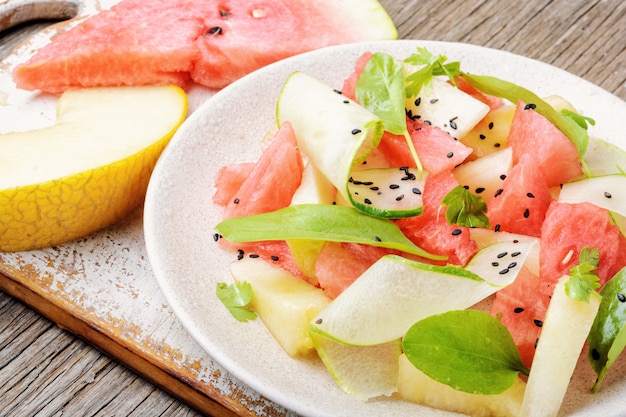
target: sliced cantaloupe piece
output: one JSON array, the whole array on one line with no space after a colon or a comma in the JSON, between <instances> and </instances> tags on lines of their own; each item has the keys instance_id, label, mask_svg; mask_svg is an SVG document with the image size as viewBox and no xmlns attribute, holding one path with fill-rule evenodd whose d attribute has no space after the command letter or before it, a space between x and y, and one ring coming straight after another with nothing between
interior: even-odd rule
<instances>
[{"instance_id":1,"label":"sliced cantaloupe piece","mask_svg":"<svg viewBox=\"0 0 626 417\"><path fill-rule=\"evenodd\" d=\"M51 246L82 237L118 221L143 201L149 178L159 155L187 114L187 97L180 88L171 86L79 89L66 92L58 99L56 120L53 126L31 131L0 134L0 251L21 251Z\"/></svg>"}]
</instances>

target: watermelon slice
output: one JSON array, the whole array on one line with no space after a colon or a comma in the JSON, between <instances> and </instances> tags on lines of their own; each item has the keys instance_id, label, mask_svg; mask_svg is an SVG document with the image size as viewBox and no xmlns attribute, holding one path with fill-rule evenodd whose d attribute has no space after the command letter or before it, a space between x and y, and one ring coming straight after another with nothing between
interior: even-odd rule
<instances>
[{"instance_id":1,"label":"watermelon slice","mask_svg":"<svg viewBox=\"0 0 626 417\"><path fill-rule=\"evenodd\" d=\"M15 69L13 77L19 89L40 90L54 93L77 87L159 84L175 83L182 86L191 80L211 88L219 89L248 73L263 66L286 57L325 46L359 41L397 38L397 31L388 14L376 0L345 0L340 2L329 0L289 0L227 1L164 0L148 2L144 0L124 0L108 10L102 11L55 38L50 44L40 50L29 60Z\"/></svg>"}]
</instances>

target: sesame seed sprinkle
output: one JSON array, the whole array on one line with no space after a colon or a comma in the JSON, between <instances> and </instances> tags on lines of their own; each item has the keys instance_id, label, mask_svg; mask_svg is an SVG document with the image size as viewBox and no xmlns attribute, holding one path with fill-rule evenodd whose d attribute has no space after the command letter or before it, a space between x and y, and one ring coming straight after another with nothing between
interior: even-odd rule
<instances>
[{"instance_id":1,"label":"sesame seed sprinkle","mask_svg":"<svg viewBox=\"0 0 626 417\"><path fill-rule=\"evenodd\" d=\"M356 129L356 128L352 130L351 133L352 135L356 135L362 132L361 131L360 129Z\"/></svg>"},{"instance_id":2,"label":"sesame seed sprinkle","mask_svg":"<svg viewBox=\"0 0 626 417\"><path fill-rule=\"evenodd\" d=\"M526 208L523 214L524 218L528 218L530 215L529 209L527 208Z\"/></svg>"},{"instance_id":3,"label":"sesame seed sprinkle","mask_svg":"<svg viewBox=\"0 0 626 417\"><path fill-rule=\"evenodd\" d=\"M617 299L621 302L626 302L626 296L624 294L620 293L617 294Z\"/></svg>"},{"instance_id":4,"label":"sesame seed sprinkle","mask_svg":"<svg viewBox=\"0 0 626 417\"><path fill-rule=\"evenodd\" d=\"M604 196L609 199L613 197L612 196L611 193L607 192L606 190L604 193Z\"/></svg>"},{"instance_id":5,"label":"sesame seed sprinkle","mask_svg":"<svg viewBox=\"0 0 626 417\"><path fill-rule=\"evenodd\" d=\"M536 109L536 104L532 103L530 103L525 105L524 110L527 110L532 109L532 110Z\"/></svg>"},{"instance_id":6,"label":"sesame seed sprinkle","mask_svg":"<svg viewBox=\"0 0 626 417\"><path fill-rule=\"evenodd\" d=\"M522 313L525 309L522 307L517 307L512 311L517 314Z\"/></svg>"},{"instance_id":7,"label":"sesame seed sprinkle","mask_svg":"<svg viewBox=\"0 0 626 417\"><path fill-rule=\"evenodd\" d=\"M537 327L541 327L543 326L543 322L541 320L535 319L534 318L533 322Z\"/></svg>"},{"instance_id":8,"label":"sesame seed sprinkle","mask_svg":"<svg viewBox=\"0 0 626 417\"><path fill-rule=\"evenodd\" d=\"M451 232L451 235L456 236L460 235L462 232L462 230L460 229L456 229Z\"/></svg>"}]
</instances>

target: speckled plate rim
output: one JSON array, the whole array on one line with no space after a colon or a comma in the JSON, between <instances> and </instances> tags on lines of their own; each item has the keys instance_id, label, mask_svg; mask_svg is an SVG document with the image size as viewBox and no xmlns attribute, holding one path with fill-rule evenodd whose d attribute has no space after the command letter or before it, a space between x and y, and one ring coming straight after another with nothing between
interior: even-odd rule
<instances>
[{"instance_id":1,"label":"speckled plate rim","mask_svg":"<svg viewBox=\"0 0 626 417\"><path fill-rule=\"evenodd\" d=\"M229 163L255 160L261 152L259 141L272 125L278 92L288 74L298 69L319 78L335 88L341 88L343 79L351 72L356 58L366 51L384 51L403 59L420 46L460 61L465 71L499 76L527 87L543 96L560 94L574 104L582 113L595 119L597 123L590 133L626 148L626 103L597 86L553 66L506 52L468 44L412 40L367 42L326 48L287 59L254 72L216 94L199 107L180 128L158 161L148 188L144 211L144 228L148 256L158 283L173 311L195 340L236 378L263 395L294 413L311 416L340 416L371 415L402 416L418 412L420 416L445 416L454 414L426 408L389 398L376 399L365 403L344 395L317 359L297 361L283 353L260 322L240 323L234 320L214 295L216 282L229 281L228 266L235 256L219 249L213 239L213 226L219 222L220 209L212 204L213 182L218 168ZM615 369L610 372L601 393L592 395L588 391L596 376L583 361L577 370L561 411L563 415L617 417L626 391L626 372Z\"/></svg>"}]
</instances>

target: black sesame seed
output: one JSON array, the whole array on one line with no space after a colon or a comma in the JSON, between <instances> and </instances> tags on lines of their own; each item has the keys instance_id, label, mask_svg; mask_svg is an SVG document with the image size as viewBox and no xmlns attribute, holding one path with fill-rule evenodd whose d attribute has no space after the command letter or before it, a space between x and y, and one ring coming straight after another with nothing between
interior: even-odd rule
<instances>
[{"instance_id":1,"label":"black sesame seed","mask_svg":"<svg viewBox=\"0 0 626 417\"><path fill-rule=\"evenodd\" d=\"M279 257L275 255L272 255L271 258L272 261L278 261L279 259Z\"/></svg>"},{"instance_id":2,"label":"black sesame seed","mask_svg":"<svg viewBox=\"0 0 626 417\"><path fill-rule=\"evenodd\" d=\"M613 198L612 197L611 193L605 191L604 194L605 197L611 199L609 198Z\"/></svg>"},{"instance_id":3,"label":"black sesame seed","mask_svg":"<svg viewBox=\"0 0 626 417\"><path fill-rule=\"evenodd\" d=\"M511 252L511 257L516 257L520 255L522 253L520 252L513 252L512 254Z\"/></svg>"},{"instance_id":4,"label":"black sesame seed","mask_svg":"<svg viewBox=\"0 0 626 417\"><path fill-rule=\"evenodd\" d=\"M249 257L254 259L259 258L259 255L257 254L250 254Z\"/></svg>"},{"instance_id":5,"label":"black sesame seed","mask_svg":"<svg viewBox=\"0 0 626 417\"><path fill-rule=\"evenodd\" d=\"M424 120L425 123L429 125L432 125L432 122L429 120Z\"/></svg>"},{"instance_id":6,"label":"black sesame seed","mask_svg":"<svg viewBox=\"0 0 626 417\"><path fill-rule=\"evenodd\" d=\"M221 9L220 12L220 16L223 18L228 17L229 13L227 10Z\"/></svg>"},{"instance_id":7,"label":"black sesame seed","mask_svg":"<svg viewBox=\"0 0 626 417\"><path fill-rule=\"evenodd\" d=\"M397 189L401 187L397 184L390 184L389 187L391 189Z\"/></svg>"},{"instance_id":8,"label":"black sesame seed","mask_svg":"<svg viewBox=\"0 0 626 417\"><path fill-rule=\"evenodd\" d=\"M524 110L535 109L536 109L536 104L530 103L525 105Z\"/></svg>"},{"instance_id":9,"label":"black sesame seed","mask_svg":"<svg viewBox=\"0 0 626 417\"><path fill-rule=\"evenodd\" d=\"M462 232L462 230L460 229L456 229L451 232L451 235L456 236L461 234Z\"/></svg>"},{"instance_id":10,"label":"black sesame seed","mask_svg":"<svg viewBox=\"0 0 626 417\"><path fill-rule=\"evenodd\" d=\"M476 188L475 192L477 193L475 194L480 194L485 191L485 188L483 187L478 187L479 188Z\"/></svg>"},{"instance_id":11,"label":"black sesame seed","mask_svg":"<svg viewBox=\"0 0 626 417\"><path fill-rule=\"evenodd\" d=\"M320 318L316 320L315 323L318 324L322 324L323 320L324 319Z\"/></svg>"},{"instance_id":12,"label":"black sesame seed","mask_svg":"<svg viewBox=\"0 0 626 417\"><path fill-rule=\"evenodd\" d=\"M420 106L421 102L421 97L418 97L414 102L415 106Z\"/></svg>"},{"instance_id":13,"label":"black sesame seed","mask_svg":"<svg viewBox=\"0 0 626 417\"><path fill-rule=\"evenodd\" d=\"M345 104L349 104L350 102L350 101L346 99L347 100L343 100L344 105Z\"/></svg>"},{"instance_id":14,"label":"black sesame seed","mask_svg":"<svg viewBox=\"0 0 626 417\"><path fill-rule=\"evenodd\" d=\"M402 194L398 196L394 199L397 201L400 201L404 199L404 194Z\"/></svg>"},{"instance_id":15,"label":"black sesame seed","mask_svg":"<svg viewBox=\"0 0 626 417\"><path fill-rule=\"evenodd\" d=\"M480 134L479 137L481 140L485 140L486 138L487 137L483 134Z\"/></svg>"},{"instance_id":16,"label":"black sesame seed","mask_svg":"<svg viewBox=\"0 0 626 417\"><path fill-rule=\"evenodd\" d=\"M499 178L502 180L505 180L507 176L506 174L501 174Z\"/></svg>"},{"instance_id":17,"label":"black sesame seed","mask_svg":"<svg viewBox=\"0 0 626 417\"><path fill-rule=\"evenodd\" d=\"M499 262L497 262L495 261L491 263L492 266L497 267L499 266Z\"/></svg>"},{"instance_id":18,"label":"black sesame seed","mask_svg":"<svg viewBox=\"0 0 626 417\"><path fill-rule=\"evenodd\" d=\"M534 348L536 349L538 344L539 339L537 337L534 344Z\"/></svg>"},{"instance_id":19,"label":"black sesame seed","mask_svg":"<svg viewBox=\"0 0 626 417\"><path fill-rule=\"evenodd\" d=\"M515 266L517 266L517 262L512 262L506 267L510 269L517 267Z\"/></svg>"},{"instance_id":20,"label":"black sesame seed","mask_svg":"<svg viewBox=\"0 0 626 417\"><path fill-rule=\"evenodd\" d=\"M455 121L458 118L456 117L453 118L449 120L450 126L451 128L455 130L457 129L457 125Z\"/></svg>"},{"instance_id":21,"label":"black sesame seed","mask_svg":"<svg viewBox=\"0 0 626 417\"><path fill-rule=\"evenodd\" d=\"M499 271L500 276L501 275L504 275L508 273L509 271L509 269L507 268L502 269L504 270Z\"/></svg>"},{"instance_id":22,"label":"black sesame seed","mask_svg":"<svg viewBox=\"0 0 626 417\"><path fill-rule=\"evenodd\" d=\"M522 307L517 307L513 309L514 313L518 314L524 312L525 309Z\"/></svg>"},{"instance_id":23,"label":"black sesame seed","mask_svg":"<svg viewBox=\"0 0 626 417\"><path fill-rule=\"evenodd\" d=\"M365 204L370 205L372 204L372 201L369 199L365 198L364 201Z\"/></svg>"},{"instance_id":24,"label":"black sesame seed","mask_svg":"<svg viewBox=\"0 0 626 417\"><path fill-rule=\"evenodd\" d=\"M382 242L381 238L377 236L373 239L377 242Z\"/></svg>"},{"instance_id":25,"label":"black sesame seed","mask_svg":"<svg viewBox=\"0 0 626 417\"><path fill-rule=\"evenodd\" d=\"M526 194L528 198L535 198L535 195L533 193L529 192Z\"/></svg>"},{"instance_id":26,"label":"black sesame seed","mask_svg":"<svg viewBox=\"0 0 626 417\"><path fill-rule=\"evenodd\" d=\"M494 147L497 148L501 147L501 144L500 143L496 143L495 142Z\"/></svg>"},{"instance_id":27,"label":"black sesame seed","mask_svg":"<svg viewBox=\"0 0 626 417\"><path fill-rule=\"evenodd\" d=\"M213 234L213 240L217 242L219 240L220 236L218 233L214 233L216 234Z\"/></svg>"},{"instance_id":28,"label":"black sesame seed","mask_svg":"<svg viewBox=\"0 0 626 417\"><path fill-rule=\"evenodd\" d=\"M412 190L413 194L420 195L421 195L422 192L421 191L419 188L412 188Z\"/></svg>"},{"instance_id":29,"label":"black sesame seed","mask_svg":"<svg viewBox=\"0 0 626 417\"><path fill-rule=\"evenodd\" d=\"M500 259L504 257L509 253L505 251L506 252L502 252L497 255L497 258Z\"/></svg>"},{"instance_id":30,"label":"black sesame seed","mask_svg":"<svg viewBox=\"0 0 626 417\"><path fill-rule=\"evenodd\" d=\"M370 190L374 191L378 191L379 189L379 187L377 186L374 186L370 187Z\"/></svg>"},{"instance_id":31,"label":"black sesame seed","mask_svg":"<svg viewBox=\"0 0 626 417\"><path fill-rule=\"evenodd\" d=\"M447 153L446 157L448 158L452 158L454 155L454 153L452 152L448 152L450 153Z\"/></svg>"},{"instance_id":32,"label":"black sesame seed","mask_svg":"<svg viewBox=\"0 0 626 417\"><path fill-rule=\"evenodd\" d=\"M234 204L239 204L240 201L239 198L235 198L233 201Z\"/></svg>"},{"instance_id":33,"label":"black sesame seed","mask_svg":"<svg viewBox=\"0 0 626 417\"><path fill-rule=\"evenodd\" d=\"M464 185L463 188L467 190L469 190L470 187L468 185Z\"/></svg>"},{"instance_id":34,"label":"black sesame seed","mask_svg":"<svg viewBox=\"0 0 626 417\"><path fill-rule=\"evenodd\" d=\"M493 121L492 123L491 121L488 126L488 127L490 130L493 129L494 125Z\"/></svg>"},{"instance_id":35,"label":"black sesame seed","mask_svg":"<svg viewBox=\"0 0 626 417\"><path fill-rule=\"evenodd\" d=\"M217 26L210 28L206 33L209 35L219 35L223 33L223 29L221 27Z\"/></svg>"},{"instance_id":36,"label":"black sesame seed","mask_svg":"<svg viewBox=\"0 0 626 417\"><path fill-rule=\"evenodd\" d=\"M354 129L351 131L352 135L356 135L362 132L361 131L360 129Z\"/></svg>"},{"instance_id":37,"label":"black sesame seed","mask_svg":"<svg viewBox=\"0 0 626 417\"><path fill-rule=\"evenodd\" d=\"M333 89L334 92L341 95L342 93L342 91L335 89Z\"/></svg>"},{"instance_id":38,"label":"black sesame seed","mask_svg":"<svg viewBox=\"0 0 626 417\"><path fill-rule=\"evenodd\" d=\"M500 224L496 224L498 225L495 225L494 230L495 232L499 232L501 228Z\"/></svg>"},{"instance_id":39,"label":"black sesame seed","mask_svg":"<svg viewBox=\"0 0 626 417\"><path fill-rule=\"evenodd\" d=\"M515 243L519 243L519 240L518 239L514 239L513 242L513 243L517 244Z\"/></svg>"},{"instance_id":40,"label":"black sesame seed","mask_svg":"<svg viewBox=\"0 0 626 417\"><path fill-rule=\"evenodd\" d=\"M617 294L617 299L621 302L626 302L626 296L624 294L620 293Z\"/></svg>"},{"instance_id":41,"label":"black sesame seed","mask_svg":"<svg viewBox=\"0 0 626 417\"><path fill-rule=\"evenodd\" d=\"M597 349L593 348L591 352L592 359L595 360L599 360L600 358L600 354Z\"/></svg>"},{"instance_id":42,"label":"black sesame seed","mask_svg":"<svg viewBox=\"0 0 626 417\"><path fill-rule=\"evenodd\" d=\"M533 322L537 327L541 327L543 326L543 322L541 320L535 319L534 318Z\"/></svg>"},{"instance_id":43,"label":"black sesame seed","mask_svg":"<svg viewBox=\"0 0 626 417\"><path fill-rule=\"evenodd\" d=\"M527 210L526 208L523 214L524 218L528 218L530 214L528 207Z\"/></svg>"},{"instance_id":44,"label":"black sesame seed","mask_svg":"<svg viewBox=\"0 0 626 417\"><path fill-rule=\"evenodd\" d=\"M436 98L434 98L429 101L431 102L429 103L434 104L440 100Z\"/></svg>"},{"instance_id":45,"label":"black sesame seed","mask_svg":"<svg viewBox=\"0 0 626 417\"><path fill-rule=\"evenodd\" d=\"M242 260L244 256L244 255L243 253L239 253L237 257L238 260Z\"/></svg>"},{"instance_id":46,"label":"black sesame seed","mask_svg":"<svg viewBox=\"0 0 626 417\"><path fill-rule=\"evenodd\" d=\"M505 190L501 188L495 191L497 192L494 193L494 197L497 197Z\"/></svg>"}]
</instances>

